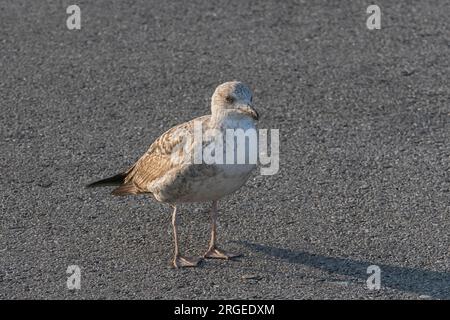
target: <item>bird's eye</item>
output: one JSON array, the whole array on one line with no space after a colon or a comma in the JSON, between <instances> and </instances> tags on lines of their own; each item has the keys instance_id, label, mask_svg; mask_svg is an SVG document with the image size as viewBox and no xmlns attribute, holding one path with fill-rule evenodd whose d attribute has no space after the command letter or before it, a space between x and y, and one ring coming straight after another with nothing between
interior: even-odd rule
<instances>
[{"instance_id":1,"label":"bird's eye","mask_svg":"<svg viewBox=\"0 0 450 320\"><path fill-rule=\"evenodd\" d=\"M233 103L235 101L234 97L230 96L228 96L227 95L226 100L228 103Z\"/></svg>"}]
</instances>

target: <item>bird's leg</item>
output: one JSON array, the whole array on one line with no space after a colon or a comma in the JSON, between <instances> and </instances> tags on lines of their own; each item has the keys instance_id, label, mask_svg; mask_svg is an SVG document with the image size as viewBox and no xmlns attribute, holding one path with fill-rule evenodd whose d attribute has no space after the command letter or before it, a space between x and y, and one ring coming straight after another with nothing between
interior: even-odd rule
<instances>
[{"instance_id":1,"label":"bird's leg","mask_svg":"<svg viewBox=\"0 0 450 320\"><path fill-rule=\"evenodd\" d=\"M212 203L211 214L211 237L208 250L207 251L204 255L204 258L217 259L232 259L232 258L240 256L240 254L238 254L227 252L218 248L217 249L216 242L217 230L216 230L217 208L217 201L213 201Z\"/></svg>"},{"instance_id":2,"label":"bird's leg","mask_svg":"<svg viewBox=\"0 0 450 320\"><path fill-rule=\"evenodd\" d=\"M182 256L179 253L178 243L177 224L177 211L176 206L173 206L172 222L174 241L174 253L173 266L174 268L189 267L196 267L201 260L201 258L190 258Z\"/></svg>"}]
</instances>

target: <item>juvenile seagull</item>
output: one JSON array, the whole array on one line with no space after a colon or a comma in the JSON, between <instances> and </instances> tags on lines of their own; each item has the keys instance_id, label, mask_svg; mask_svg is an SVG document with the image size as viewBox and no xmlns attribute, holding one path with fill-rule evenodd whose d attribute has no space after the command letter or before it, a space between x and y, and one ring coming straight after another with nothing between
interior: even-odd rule
<instances>
[{"instance_id":1,"label":"juvenile seagull","mask_svg":"<svg viewBox=\"0 0 450 320\"><path fill-rule=\"evenodd\" d=\"M173 209L172 222L174 241L174 252L173 267L196 267L202 258L191 258L180 255L178 244L177 227L177 204L188 202L212 202L211 215L211 237L208 248L203 258L230 259L239 255L219 249L216 245L216 228L217 204L219 199L236 191L246 182L256 165L251 163L237 164L207 164L203 162L197 164L190 161L178 161L187 153L191 153L200 145L201 150L212 143L218 143L211 136L203 135L199 142L194 139L187 139L187 144L180 148L181 141L186 135L194 136L194 129L199 123L203 133L209 130L218 130L225 138L227 129L255 129L255 123L258 119L258 114L252 105L252 94L249 88L241 82L234 81L221 84L216 89L212 97L211 106L211 114L200 117L174 127L163 134L153 143L145 154L126 172L92 183L88 187L115 185L119 186L111 192L118 196L141 194L152 194L157 201L169 204ZM225 160L227 152L234 152L233 156L237 154L237 143L232 150L223 149Z\"/></svg>"}]
</instances>

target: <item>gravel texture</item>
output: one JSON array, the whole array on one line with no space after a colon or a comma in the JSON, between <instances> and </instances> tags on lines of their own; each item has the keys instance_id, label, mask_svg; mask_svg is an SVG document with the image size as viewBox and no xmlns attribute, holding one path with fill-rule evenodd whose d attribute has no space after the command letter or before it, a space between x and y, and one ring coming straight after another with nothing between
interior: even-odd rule
<instances>
[{"instance_id":1,"label":"gravel texture","mask_svg":"<svg viewBox=\"0 0 450 320\"><path fill-rule=\"evenodd\" d=\"M71 1L0 1L0 298L5 299L182 299L430 299L450 299L450 143L450 1L376 1L382 12L381 30L366 29L368 1L81 1L81 31L66 29L66 8ZM169 207L146 197L112 198L110 188L86 190L84 184L117 173L132 164L162 132L174 125L209 112L209 99L216 85L234 79L245 81L253 89L257 108L261 116L260 128L280 128L280 171L271 177L255 174L239 192L219 203L219 241L224 248L245 254L239 261L207 261L198 269L170 270L172 250ZM198 256L206 250L209 234L208 204L181 206L181 241L184 251ZM67 290L67 266L81 266L81 290ZM370 264L381 267L381 290L368 290L366 284Z\"/></svg>"}]
</instances>

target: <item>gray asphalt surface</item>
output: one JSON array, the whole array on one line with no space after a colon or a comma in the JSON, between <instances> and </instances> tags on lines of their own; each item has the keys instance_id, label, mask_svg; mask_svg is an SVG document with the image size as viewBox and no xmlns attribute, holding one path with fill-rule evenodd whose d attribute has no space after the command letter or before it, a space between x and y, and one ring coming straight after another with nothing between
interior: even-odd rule
<instances>
[{"instance_id":1,"label":"gray asphalt surface","mask_svg":"<svg viewBox=\"0 0 450 320\"><path fill-rule=\"evenodd\" d=\"M80 32L66 29L66 9L73 1L33 1L1 0L0 5L0 134L0 298L89 299L180 299L268 298L283 299L403 299L450 298L450 142L450 29L448 1L376 1L382 12L382 29L371 31L365 28L367 1L112 1L76 1L81 8L82 26ZM161 133L172 126L209 112L209 99L216 85L235 78L248 83L255 93L254 102L262 118L259 127L281 129L280 172L272 177L255 174L241 191L219 203L219 241L224 248L245 254L239 261L207 261L198 269L170 270L172 251L169 207L146 197L117 198L109 195L110 189L84 190L84 184L124 170L136 160ZM181 207L181 249L195 256L205 252L209 237L208 205L189 205ZM371 291L366 288L367 266L374 264L381 268L381 290ZM66 287L68 265L81 266L81 290L69 291Z\"/></svg>"}]
</instances>

